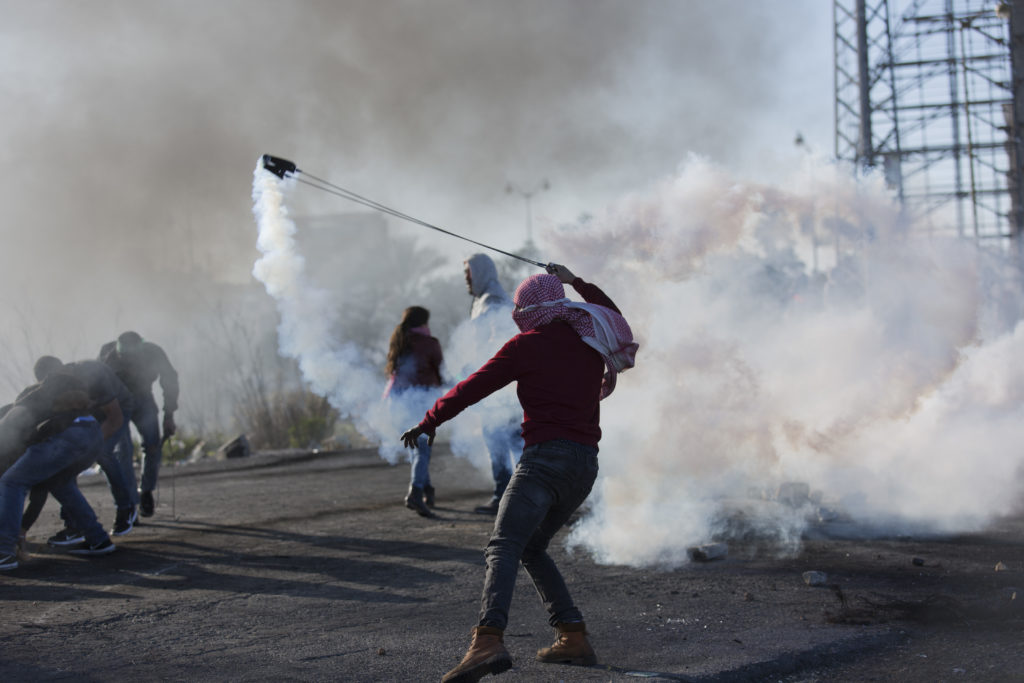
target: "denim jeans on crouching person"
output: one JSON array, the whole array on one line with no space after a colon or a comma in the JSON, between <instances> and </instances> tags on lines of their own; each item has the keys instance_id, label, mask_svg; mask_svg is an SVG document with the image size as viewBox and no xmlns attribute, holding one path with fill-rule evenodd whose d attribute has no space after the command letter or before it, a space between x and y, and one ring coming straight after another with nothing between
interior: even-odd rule
<instances>
[{"instance_id":1,"label":"denim jeans on crouching person","mask_svg":"<svg viewBox=\"0 0 1024 683\"><path fill-rule=\"evenodd\" d=\"M431 453L431 446L427 444L429 440L427 435L421 434L417 440L417 446L411 456L411 486L418 488L430 487L429 465Z\"/></svg>"},{"instance_id":2,"label":"denim jeans on crouching person","mask_svg":"<svg viewBox=\"0 0 1024 683\"><path fill-rule=\"evenodd\" d=\"M133 460L133 448L130 436L131 415L125 412L122 426L111 436L104 441L96 461L104 473L117 508L124 509L138 504L138 494L135 488L135 480ZM127 450L124 449L127 442Z\"/></svg>"},{"instance_id":3,"label":"denim jeans on crouching person","mask_svg":"<svg viewBox=\"0 0 1024 683\"><path fill-rule=\"evenodd\" d=\"M530 446L525 449L499 507L493 532L485 551L486 569L479 625L505 629L519 563L527 570L549 615L549 623L581 621L582 615L573 602L563 578L547 550L550 541L588 496L598 473L597 448L566 440L553 440Z\"/></svg>"},{"instance_id":4,"label":"denim jeans on crouching person","mask_svg":"<svg viewBox=\"0 0 1024 683\"><path fill-rule=\"evenodd\" d=\"M161 427L159 419L159 410L153 396L150 394L146 396L135 396L136 407L131 420L136 425L142 444L143 456L140 487L141 491L151 491L156 488L162 457ZM135 493L134 505L138 503L138 497ZM129 438L128 445L132 446Z\"/></svg>"},{"instance_id":5,"label":"denim jeans on crouching person","mask_svg":"<svg viewBox=\"0 0 1024 683\"><path fill-rule=\"evenodd\" d=\"M103 441L102 432L94 418L80 418L80 420L58 434L31 446L0 478L0 554L14 553L20 530L25 498L28 491L35 484L44 483L49 491L59 502L73 527L81 531L90 544L98 544L108 537L77 485L77 475L94 462Z\"/></svg>"}]
</instances>

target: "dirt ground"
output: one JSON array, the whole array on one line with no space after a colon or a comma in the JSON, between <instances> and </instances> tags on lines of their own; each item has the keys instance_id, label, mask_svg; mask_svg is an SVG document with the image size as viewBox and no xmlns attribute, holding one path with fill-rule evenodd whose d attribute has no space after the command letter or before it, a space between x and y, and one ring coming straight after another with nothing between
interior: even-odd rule
<instances>
[{"instance_id":1,"label":"dirt ground","mask_svg":"<svg viewBox=\"0 0 1024 683\"><path fill-rule=\"evenodd\" d=\"M164 468L156 515L119 540L114 555L83 559L47 549L43 540L60 527L52 500L30 536L34 552L18 569L0 574L0 681L74 680L261 681L436 681L461 658L477 615L485 546L492 520L471 511L487 497L488 481L442 447L436 449L431 473L438 492L438 519L421 519L401 505L409 468L388 466L372 452L256 454L249 458ZM801 554L791 559L752 558L736 543L725 559L663 571L599 565L578 552L569 558L560 546L553 550L583 611L601 664L591 668L539 664L532 656L553 637L528 577L521 573L505 639L516 666L499 678L509 681L625 681L640 678L677 681L1024 681L1024 519L1014 516L981 534L939 539L845 540L820 534L806 540ZM83 490L105 523L114 521L112 502L101 475L81 478ZM827 574L826 586L809 587L801 575L812 570Z\"/></svg>"}]
</instances>

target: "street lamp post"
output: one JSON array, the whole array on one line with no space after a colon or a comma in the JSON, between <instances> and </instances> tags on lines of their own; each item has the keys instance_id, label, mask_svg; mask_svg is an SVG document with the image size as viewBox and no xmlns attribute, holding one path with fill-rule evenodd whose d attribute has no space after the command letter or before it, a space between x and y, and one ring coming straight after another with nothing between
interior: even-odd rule
<instances>
[{"instance_id":1,"label":"street lamp post","mask_svg":"<svg viewBox=\"0 0 1024 683\"><path fill-rule=\"evenodd\" d=\"M525 200L526 212L527 244L532 246L532 197L540 192L550 189L550 184L547 179L543 179L532 189L526 190L511 182L506 183L506 194L517 194Z\"/></svg>"}]
</instances>

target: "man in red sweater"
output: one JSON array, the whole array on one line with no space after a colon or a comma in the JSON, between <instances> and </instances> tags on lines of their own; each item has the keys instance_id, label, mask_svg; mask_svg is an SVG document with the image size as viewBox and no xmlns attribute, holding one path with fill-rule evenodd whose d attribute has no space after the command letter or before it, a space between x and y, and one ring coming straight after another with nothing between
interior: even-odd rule
<instances>
[{"instance_id":1,"label":"man in red sweater","mask_svg":"<svg viewBox=\"0 0 1024 683\"><path fill-rule=\"evenodd\" d=\"M523 455L500 503L492 534L485 551L486 569L480 621L473 631L472 643L461 663L442 678L447 683L475 682L488 673L498 674L512 667L511 658L502 641L520 560L530 575L557 631L555 644L536 653L539 661L593 666L597 658L587 640L582 614L574 603L559 570L546 550L550 541L590 493L598 471L599 406L605 362L601 354L581 339L594 334L588 313L566 306L563 284L570 284L588 302L619 310L599 288L573 275L565 266L551 264L545 273L524 279L515 293L513 317L522 332L511 339L483 366L437 401L419 424L401 435L405 445L412 448L422 433L432 440L437 427L469 406L510 383L517 382L517 393L524 412L522 431L525 444Z\"/></svg>"}]
</instances>

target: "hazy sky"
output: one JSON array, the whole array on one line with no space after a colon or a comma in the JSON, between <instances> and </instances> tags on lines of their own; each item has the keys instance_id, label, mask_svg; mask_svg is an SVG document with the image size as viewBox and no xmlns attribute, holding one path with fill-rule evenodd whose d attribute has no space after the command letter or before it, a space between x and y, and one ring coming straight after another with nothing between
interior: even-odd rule
<instances>
[{"instance_id":1,"label":"hazy sky","mask_svg":"<svg viewBox=\"0 0 1024 683\"><path fill-rule=\"evenodd\" d=\"M191 230L199 260L252 262L251 169L263 151L289 157L308 170L424 218L476 236L511 230L504 242L519 242L523 229L523 201L503 192L508 179L528 188L548 177L552 189L534 201L538 221L570 219L629 189L640 188L668 174L692 151L745 171L767 174L794 153L795 130L821 148L831 148L831 10L820 0L781 3L623 0L281 2L237 1L5 2L0 30L0 121L9 173L2 191L5 278L56 249L74 252L76 269L144 271L151 259L165 263L183 253L184 235ZM347 210L340 200L331 200L324 210Z\"/></svg>"},{"instance_id":2,"label":"hazy sky","mask_svg":"<svg viewBox=\"0 0 1024 683\"><path fill-rule=\"evenodd\" d=\"M53 351L88 355L123 327L145 325L154 339L189 326L189 296L160 285L191 265L236 281L245 281L257 256L251 201L252 168L264 151L293 159L304 169L453 231L515 249L525 238L524 200L504 192L508 180L529 189L546 177L552 188L534 199L535 226L568 221L670 175L693 151L746 175L769 178L801 153L792 142L798 129L813 147L832 148L831 9L821 0L778 2L696 0L478 0L290 2L252 0L33 2L0 0L0 131L8 173L0 188L3 249L0 253L0 311L8 330L33 326ZM468 245L421 230L424 241L459 262ZM325 194L302 210L328 214L354 208ZM570 260L568 255L544 254L551 260Z\"/></svg>"}]
</instances>

